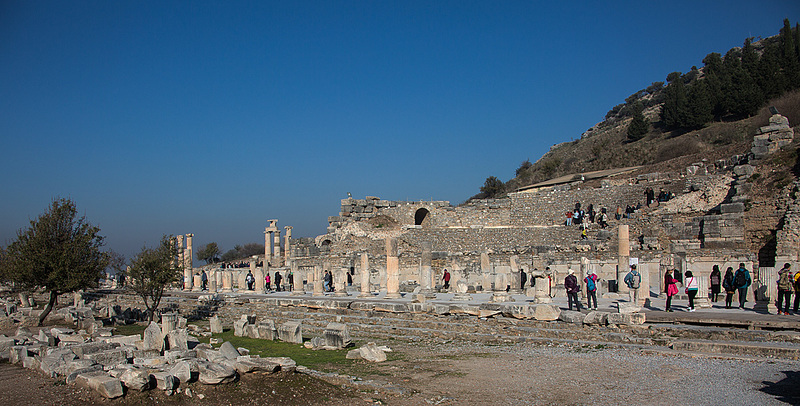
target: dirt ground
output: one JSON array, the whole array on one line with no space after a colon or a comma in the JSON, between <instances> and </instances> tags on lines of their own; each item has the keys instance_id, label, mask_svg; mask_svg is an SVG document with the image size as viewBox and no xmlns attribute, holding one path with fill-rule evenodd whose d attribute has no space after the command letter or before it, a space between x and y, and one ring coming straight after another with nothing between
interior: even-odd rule
<instances>
[{"instance_id":1,"label":"dirt ground","mask_svg":"<svg viewBox=\"0 0 800 406\"><path fill-rule=\"evenodd\" d=\"M717 404L797 404L800 399L800 361L720 359L703 356L672 354L647 354L640 351L583 346L540 346L529 344L487 345L465 342L410 343L395 341L387 343L394 351L389 361L376 365L357 360L347 372L365 371L354 381L328 378L322 379L299 373L247 374L235 383L217 386L190 384L191 398L184 390L169 397L162 391L130 392L122 399L108 400L90 391L62 383L14 365L0 364L0 404L84 405L89 404L149 405L154 404L187 405L239 405L272 404L299 405L356 405L369 404L392 405L514 405L525 404L548 405L571 405L584 404L607 405L634 403L652 405L670 405L678 403Z\"/></svg>"}]
</instances>

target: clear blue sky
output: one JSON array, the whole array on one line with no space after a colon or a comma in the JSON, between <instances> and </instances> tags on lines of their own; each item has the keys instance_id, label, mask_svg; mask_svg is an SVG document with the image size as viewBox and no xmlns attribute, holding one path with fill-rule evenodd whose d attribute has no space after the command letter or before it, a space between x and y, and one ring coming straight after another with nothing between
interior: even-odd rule
<instances>
[{"instance_id":1,"label":"clear blue sky","mask_svg":"<svg viewBox=\"0 0 800 406\"><path fill-rule=\"evenodd\" d=\"M456 205L477 192L488 175L509 180L522 160L537 160L554 144L578 138L616 104L673 71L685 72L711 52L723 53L750 37L777 35L784 18L800 21L800 1L618 1L610 2L480 1L185 1L0 1L0 130L3 197L0 201L0 244L6 244L56 197L70 197L90 222L100 226L109 247L129 257L164 234L194 233L196 247L215 240L225 252L236 244L262 241L267 218L294 227L295 237L324 234L328 216L338 214L340 201L350 191L357 199L369 195L394 200L448 200Z\"/></svg>"}]
</instances>

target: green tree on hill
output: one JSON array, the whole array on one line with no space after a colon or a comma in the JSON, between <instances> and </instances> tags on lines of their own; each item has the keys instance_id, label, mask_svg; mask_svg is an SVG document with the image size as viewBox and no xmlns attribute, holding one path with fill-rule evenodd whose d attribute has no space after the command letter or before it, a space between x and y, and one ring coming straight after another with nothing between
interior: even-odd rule
<instances>
[{"instance_id":1,"label":"green tree on hill","mask_svg":"<svg viewBox=\"0 0 800 406\"><path fill-rule=\"evenodd\" d=\"M649 132L649 121L644 117L643 112L644 108L641 102L637 101L633 106L633 117L627 129L627 136L629 140L634 141L640 140L642 138Z\"/></svg>"},{"instance_id":2,"label":"green tree on hill","mask_svg":"<svg viewBox=\"0 0 800 406\"><path fill-rule=\"evenodd\" d=\"M103 244L103 237L99 236L100 229L88 223L84 217L77 217L77 208L73 201L61 198L53 201L48 209L35 220L30 221L30 227L18 231L16 240L7 247L0 263L0 278L6 282L12 282L18 287L24 290L33 291L41 289L49 294L49 300L44 310L39 317L38 324L41 325L56 303L58 295L98 286L98 282L104 276L103 271L109 263L108 255L100 250Z\"/></svg>"},{"instance_id":3,"label":"green tree on hill","mask_svg":"<svg viewBox=\"0 0 800 406\"><path fill-rule=\"evenodd\" d=\"M220 251L216 242L212 242L207 244L196 252L196 255L199 260L204 261L208 264L219 261L219 257Z\"/></svg>"},{"instance_id":4,"label":"green tree on hill","mask_svg":"<svg viewBox=\"0 0 800 406\"><path fill-rule=\"evenodd\" d=\"M181 264L179 264L177 242L172 236L163 236L158 246L152 249L145 247L132 259L128 273L129 286L141 297L147 309L148 320L152 321L161 301L165 289L169 284L179 281L182 276Z\"/></svg>"}]
</instances>

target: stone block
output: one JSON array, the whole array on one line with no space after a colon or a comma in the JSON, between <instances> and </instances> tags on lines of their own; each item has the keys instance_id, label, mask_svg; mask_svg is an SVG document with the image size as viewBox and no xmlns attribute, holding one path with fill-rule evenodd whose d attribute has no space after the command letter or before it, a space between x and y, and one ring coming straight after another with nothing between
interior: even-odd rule
<instances>
[{"instance_id":1,"label":"stone block","mask_svg":"<svg viewBox=\"0 0 800 406\"><path fill-rule=\"evenodd\" d=\"M223 332L223 327L221 319L216 315L214 315L209 319L210 323L210 329L212 334L219 334Z\"/></svg>"},{"instance_id":2,"label":"stone block","mask_svg":"<svg viewBox=\"0 0 800 406\"><path fill-rule=\"evenodd\" d=\"M57 349L42 357L40 364L40 368L47 376L54 377L61 375L66 375L68 362L71 361L77 357L70 349Z\"/></svg>"},{"instance_id":3,"label":"stone block","mask_svg":"<svg viewBox=\"0 0 800 406\"><path fill-rule=\"evenodd\" d=\"M177 378L173 375L168 372L159 371L151 374L151 378L155 383L156 388L162 390L171 391L178 387L179 382Z\"/></svg>"},{"instance_id":4,"label":"stone block","mask_svg":"<svg viewBox=\"0 0 800 406\"><path fill-rule=\"evenodd\" d=\"M301 322L294 321L290 321L282 324L278 329L278 336L279 340L293 343L302 344L302 326Z\"/></svg>"},{"instance_id":5,"label":"stone block","mask_svg":"<svg viewBox=\"0 0 800 406\"><path fill-rule=\"evenodd\" d=\"M292 372L296 370L297 365L295 361L288 357L263 357L261 359L267 362L277 363L280 367L280 370L286 372Z\"/></svg>"},{"instance_id":6,"label":"stone block","mask_svg":"<svg viewBox=\"0 0 800 406\"><path fill-rule=\"evenodd\" d=\"M408 309L405 303L390 303L378 302L374 304L374 310L377 311L393 313L404 313L408 311Z\"/></svg>"},{"instance_id":7,"label":"stone block","mask_svg":"<svg viewBox=\"0 0 800 406\"><path fill-rule=\"evenodd\" d=\"M160 352L163 348L164 344L164 340L162 334L160 326L154 320L145 330L143 336L142 343L140 349L143 350L155 350Z\"/></svg>"},{"instance_id":8,"label":"stone block","mask_svg":"<svg viewBox=\"0 0 800 406\"><path fill-rule=\"evenodd\" d=\"M23 359L28 357L28 350L26 346L12 346L9 350L9 363L14 364L22 363Z\"/></svg>"},{"instance_id":9,"label":"stone block","mask_svg":"<svg viewBox=\"0 0 800 406\"><path fill-rule=\"evenodd\" d=\"M121 382L117 379L110 376L106 373L102 371L94 371L78 375L76 378L75 383L79 386L96 391L103 396L111 399L119 397L124 394Z\"/></svg>"},{"instance_id":10,"label":"stone block","mask_svg":"<svg viewBox=\"0 0 800 406\"><path fill-rule=\"evenodd\" d=\"M118 364L127 362L127 352L123 349L114 349L84 355L83 358L88 359L105 366L114 366Z\"/></svg>"},{"instance_id":11,"label":"stone block","mask_svg":"<svg viewBox=\"0 0 800 406\"><path fill-rule=\"evenodd\" d=\"M132 368L126 370L119 375L118 379L130 390L142 391L151 389L153 386L151 374L147 370L139 368Z\"/></svg>"},{"instance_id":12,"label":"stone block","mask_svg":"<svg viewBox=\"0 0 800 406\"><path fill-rule=\"evenodd\" d=\"M234 335L238 337L242 337L246 335L245 334L244 327L248 324L247 315L243 315L242 317L234 322Z\"/></svg>"},{"instance_id":13,"label":"stone block","mask_svg":"<svg viewBox=\"0 0 800 406\"><path fill-rule=\"evenodd\" d=\"M720 207L721 213L740 213L744 212L745 207L743 203L730 203L726 204L721 204Z\"/></svg>"},{"instance_id":14,"label":"stone block","mask_svg":"<svg viewBox=\"0 0 800 406\"><path fill-rule=\"evenodd\" d=\"M542 321L551 321L558 320L560 316L561 310L558 306L549 304L536 304L538 305L533 305L534 309L534 319Z\"/></svg>"},{"instance_id":15,"label":"stone block","mask_svg":"<svg viewBox=\"0 0 800 406\"><path fill-rule=\"evenodd\" d=\"M624 302L617 302L618 309L618 313L623 313L627 314L632 313L636 313L640 311L641 307L636 304L632 303Z\"/></svg>"},{"instance_id":16,"label":"stone block","mask_svg":"<svg viewBox=\"0 0 800 406\"><path fill-rule=\"evenodd\" d=\"M99 371L103 371L103 366L99 364L96 364L75 370L67 374L65 381L68 384L74 383L79 375L91 372Z\"/></svg>"},{"instance_id":17,"label":"stone block","mask_svg":"<svg viewBox=\"0 0 800 406\"><path fill-rule=\"evenodd\" d=\"M225 342L219 347L219 352L224 358L229 359L235 359L241 355L237 349L229 342Z\"/></svg>"},{"instance_id":18,"label":"stone block","mask_svg":"<svg viewBox=\"0 0 800 406\"><path fill-rule=\"evenodd\" d=\"M583 321L584 324L597 325L603 325L607 324L608 316L609 312L592 311L587 314Z\"/></svg>"},{"instance_id":19,"label":"stone block","mask_svg":"<svg viewBox=\"0 0 800 406\"><path fill-rule=\"evenodd\" d=\"M213 385L227 383L235 381L238 377L238 373L233 367L223 364L206 361L200 361L197 363L198 375L198 382L208 385Z\"/></svg>"},{"instance_id":20,"label":"stone block","mask_svg":"<svg viewBox=\"0 0 800 406\"><path fill-rule=\"evenodd\" d=\"M584 320L586 316L584 314L577 311L572 311L568 310L566 311L562 311L559 316L559 320L569 323L579 324L583 324Z\"/></svg>"},{"instance_id":21,"label":"stone block","mask_svg":"<svg viewBox=\"0 0 800 406\"><path fill-rule=\"evenodd\" d=\"M271 340L275 340L277 336L277 330L272 320L261 320L256 327L256 329L258 338L262 339Z\"/></svg>"},{"instance_id":22,"label":"stone block","mask_svg":"<svg viewBox=\"0 0 800 406\"><path fill-rule=\"evenodd\" d=\"M347 359L361 359L366 360L372 362L381 362L386 361L387 358L385 352L382 347L378 347L375 343L368 343L368 344L360 348L349 351L346 356Z\"/></svg>"},{"instance_id":23,"label":"stone block","mask_svg":"<svg viewBox=\"0 0 800 406\"><path fill-rule=\"evenodd\" d=\"M323 332L323 337L325 341L325 345L328 346L338 348L345 348L351 346L352 342L348 326L346 324L333 322L328 324Z\"/></svg>"},{"instance_id":24,"label":"stone block","mask_svg":"<svg viewBox=\"0 0 800 406\"><path fill-rule=\"evenodd\" d=\"M755 169L752 165L738 165L736 166L735 166L733 171L735 175L740 176L749 176L753 174Z\"/></svg>"},{"instance_id":25,"label":"stone block","mask_svg":"<svg viewBox=\"0 0 800 406\"><path fill-rule=\"evenodd\" d=\"M645 322L645 313L608 313L608 324L625 325L639 325Z\"/></svg>"}]
</instances>

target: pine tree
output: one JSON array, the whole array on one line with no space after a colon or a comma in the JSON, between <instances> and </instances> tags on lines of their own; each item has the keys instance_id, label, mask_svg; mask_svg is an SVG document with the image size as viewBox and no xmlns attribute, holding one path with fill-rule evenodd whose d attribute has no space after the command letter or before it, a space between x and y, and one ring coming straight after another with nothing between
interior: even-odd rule
<instances>
[{"instance_id":1,"label":"pine tree","mask_svg":"<svg viewBox=\"0 0 800 406\"><path fill-rule=\"evenodd\" d=\"M627 138L632 141L637 141L643 138L649 132L649 121L644 117L643 112L644 108L641 101L637 101L633 104L632 111L633 118L627 129Z\"/></svg>"},{"instance_id":2,"label":"pine tree","mask_svg":"<svg viewBox=\"0 0 800 406\"><path fill-rule=\"evenodd\" d=\"M789 20L785 18L784 22L784 26L781 30L780 34L781 48L781 63L786 81L787 89L785 90L789 90L800 87L800 62L799 64L795 46L794 37Z\"/></svg>"},{"instance_id":3,"label":"pine tree","mask_svg":"<svg viewBox=\"0 0 800 406\"><path fill-rule=\"evenodd\" d=\"M684 84L679 72L672 72L667 78L669 84L665 89L665 98L661 113L661 119L665 127L670 130L675 129L682 128L686 122L689 114L688 105L688 101Z\"/></svg>"},{"instance_id":4,"label":"pine tree","mask_svg":"<svg viewBox=\"0 0 800 406\"><path fill-rule=\"evenodd\" d=\"M701 128L713 119L713 103L706 80L702 80L695 83L690 89L688 96L688 104L689 112L688 119L685 126L688 128Z\"/></svg>"}]
</instances>

